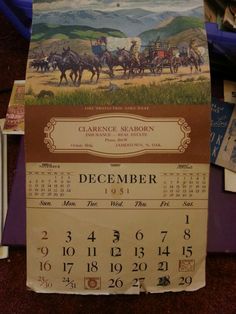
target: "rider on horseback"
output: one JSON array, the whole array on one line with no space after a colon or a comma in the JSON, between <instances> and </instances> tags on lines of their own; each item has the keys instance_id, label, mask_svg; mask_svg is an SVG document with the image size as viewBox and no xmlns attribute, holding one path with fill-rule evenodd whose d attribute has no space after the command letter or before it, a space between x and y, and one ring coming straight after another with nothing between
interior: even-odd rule
<instances>
[{"instance_id":1,"label":"rider on horseback","mask_svg":"<svg viewBox=\"0 0 236 314\"><path fill-rule=\"evenodd\" d=\"M200 52L196 39L191 39L189 46L189 54L190 56L192 55L196 55L200 60L202 56L201 54L201 50Z\"/></svg>"},{"instance_id":2,"label":"rider on horseback","mask_svg":"<svg viewBox=\"0 0 236 314\"><path fill-rule=\"evenodd\" d=\"M139 47L137 41L133 40L131 42L132 44L130 48L130 55L133 62L138 64L139 65L140 65L139 54Z\"/></svg>"}]
</instances>

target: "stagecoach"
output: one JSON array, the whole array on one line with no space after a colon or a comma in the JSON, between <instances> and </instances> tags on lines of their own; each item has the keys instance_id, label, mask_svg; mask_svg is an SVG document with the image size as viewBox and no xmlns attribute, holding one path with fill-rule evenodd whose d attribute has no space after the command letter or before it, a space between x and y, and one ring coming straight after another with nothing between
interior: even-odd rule
<instances>
[{"instance_id":1,"label":"stagecoach","mask_svg":"<svg viewBox=\"0 0 236 314\"><path fill-rule=\"evenodd\" d=\"M106 37L102 37L93 42L91 40L91 50L93 54L102 60L102 57L107 50L110 53L116 54L123 50L129 53L132 42L136 42L138 46L139 54L139 58L140 62L132 66L132 73L143 73L144 69L149 69L152 73L157 74L161 74L164 68L169 68L171 73L176 73L180 64L178 56L179 51L177 47L172 47L168 42L164 41L158 41L152 42L147 46L141 46L141 38L122 38ZM113 75L113 71L111 68L110 71Z\"/></svg>"},{"instance_id":2,"label":"stagecoach","mask_svg":"<svg viewBox=\"0 0 236 314\"><path fill-rule=\"evenodd\" d=\"M148 51L148 53L149 59L152 65L154 73L161 74L164 68L169 68L171 73L177 73L178 69L180 65L179 56L179 49L175 46L170 46L169 42L161 41L154 41L156 42L152 42L147 46L145 46L146 51Z\"/></svg>"}]
</instances>

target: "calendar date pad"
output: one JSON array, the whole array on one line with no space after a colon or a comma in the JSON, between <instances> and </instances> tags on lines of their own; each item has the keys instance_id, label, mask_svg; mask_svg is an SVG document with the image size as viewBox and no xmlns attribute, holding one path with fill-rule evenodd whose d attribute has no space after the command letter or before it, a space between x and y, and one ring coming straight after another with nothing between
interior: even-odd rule
<instances>
[{"instance_id":1,"label":"calendar date pad","mask_svg":"<svg viewBox=\"0 0 236 314\"><path fill-rule=\"evenodd\" d=\"M117 293L136 294L143 292L150 293L170 291L195 290L205 285L205 267L208 194L208 182L209 164L151 164L137 163L133 164L69 163L42 163L28 162L27 167L27 202L28 214L27 247L29 259L27 264L28 274L27 286L35 291L48 293L113 294Z\"/></svg>"}]
</instances>

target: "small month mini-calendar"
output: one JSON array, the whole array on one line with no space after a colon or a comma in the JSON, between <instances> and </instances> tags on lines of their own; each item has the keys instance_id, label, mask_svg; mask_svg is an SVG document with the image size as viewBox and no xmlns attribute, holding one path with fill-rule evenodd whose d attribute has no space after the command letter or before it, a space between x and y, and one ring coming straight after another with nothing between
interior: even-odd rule
<instances>
[{"instance_id":1,"label":"small month mini-calendar","mask_svg":"<svg viewBox=\"0 0 236 314\"><path fill-rule=\"evenodd\" d=\"M34 291L45 293L102 294L138 294L142 292L193 291L205 286L205 267L209 172L210 87L206 34L204 30L203 3L198 1L166 1L164 6L158 1L91 1L71 1L60 3L46 0L43 4L35 1L32 34L27 67L25 104L26 108L26 174L27 196L27 286Z\"/></svg>"}]
</instances>

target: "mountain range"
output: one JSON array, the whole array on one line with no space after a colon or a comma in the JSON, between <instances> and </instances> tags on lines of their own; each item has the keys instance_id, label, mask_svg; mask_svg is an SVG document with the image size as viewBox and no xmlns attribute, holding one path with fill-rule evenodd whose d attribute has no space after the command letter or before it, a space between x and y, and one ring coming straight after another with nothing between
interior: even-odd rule
<instances>
[{"instance_id":1,"label":"mountain range","mask_svg":"<svg viewBox=\"0 0 236 314\"><path fill-rule=\"evenodd\" d=\"M159 27L167 21L179 16L179 12L170 11L158 12L153 12L137 8L138 9L131 9L112 11L86 10L54 11L41 12L39 11L34 13L34 25L41 23L60 25L73 25L88 26L94 28L109 28L117 30L125 34L126 36L133 37L145 32ZM203 20L202 14L203 8L199 7L194 9L183 11L181 12L181 16L197 18Z\"/></svg>"},{"instance_id":2,"label":"mountain range","mask_svg":"<svg viewBox=\"0 0 236 314\"><path fill-rule=\"evenodd\" d=\"M119 37L121 38L126 37L124 33L113 29L105 28L101 28L99 29L86 26L74 25L60 25L52 24L41 23L33 25L33 30L31 40L36 41L52 39L58 39L60 40L71 39L94 40L103 37Z\"/></svg>"},{"instance_id":3,"label":"mountain range","mask_svg":"<svg viewBox=\"0 0 236 314\"><path fill-rule=\"evenodd\" d=\"M168 40L172 37L185 33L187 30L189 33L189 39L191 39L191 33L193 33L193 31L199 30L203 31L204 26L203 21L196 17L179 16L174 18L167 21L163 26L143 32L144 33L138 34L141 39L143 44L147 44L152 41L154 41L158 38L161 40ZM204 36L203 33L202 31L202 36Z\"/></svg>"}]
</instances>

